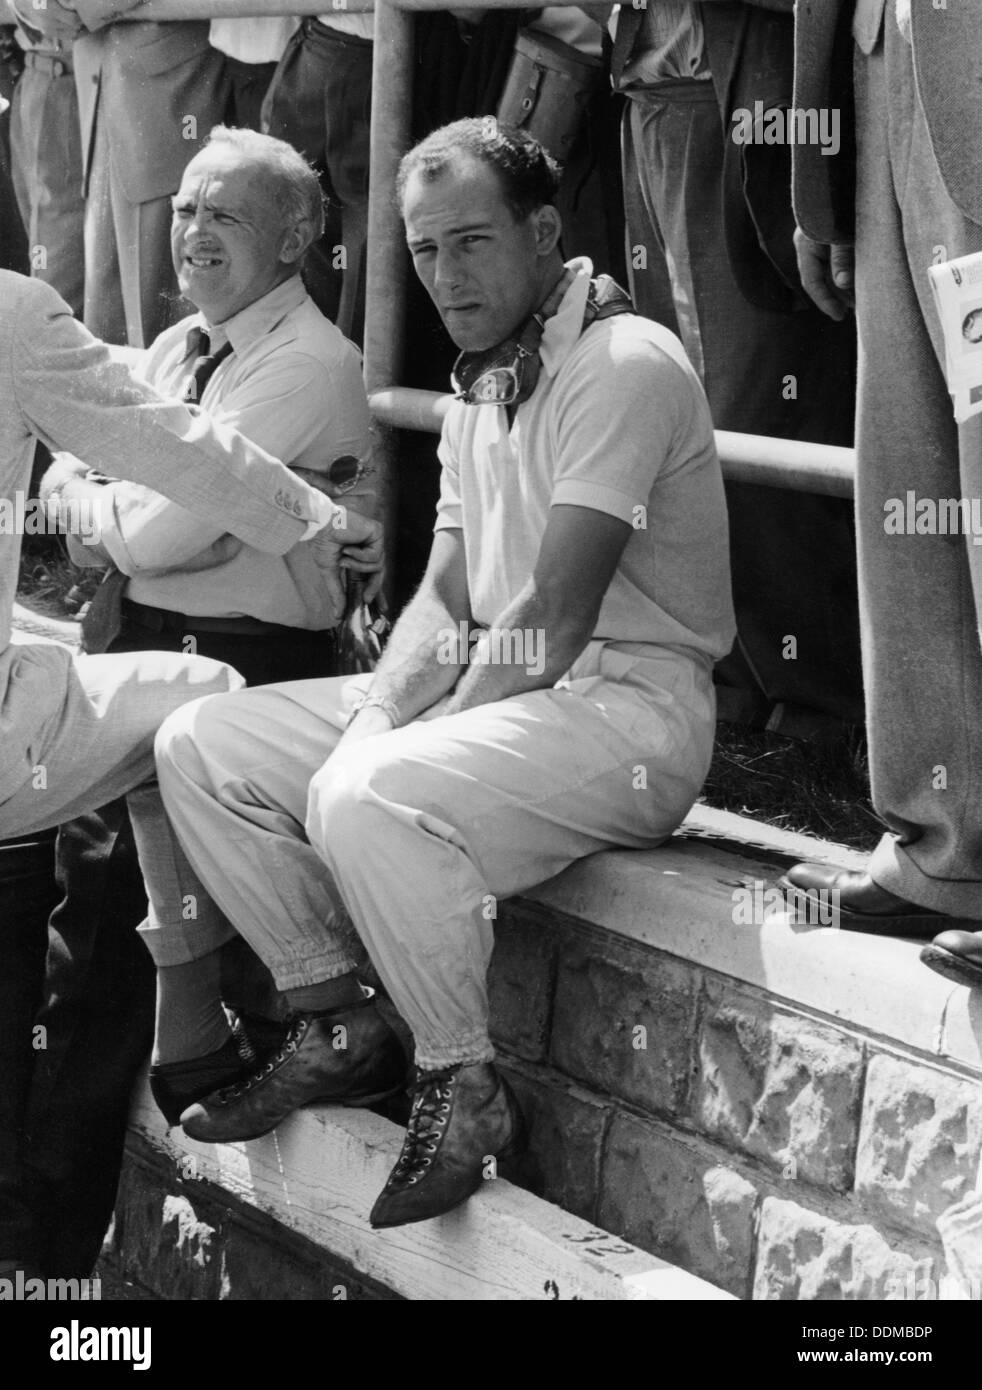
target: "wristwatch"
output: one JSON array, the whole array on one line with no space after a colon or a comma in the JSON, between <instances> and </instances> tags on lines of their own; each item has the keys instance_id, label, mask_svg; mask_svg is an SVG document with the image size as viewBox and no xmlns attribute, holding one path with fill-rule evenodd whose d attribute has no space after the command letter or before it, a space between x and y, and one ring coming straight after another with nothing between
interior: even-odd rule
<instances>
[{"instance_id":1,"label":"wristwatch","mask_svg":"<svg viewBox=\"0 0 982 1390\"><path fill-rule=\"evenodd\" d=\"M368 692L360 697L353 706L347 722L346 727L350 725L356 716L364 707L378 707L388 716L394 729L401 726L401 718L397 707L391 699L379 693Z\"/></svg>"}]
</instances>

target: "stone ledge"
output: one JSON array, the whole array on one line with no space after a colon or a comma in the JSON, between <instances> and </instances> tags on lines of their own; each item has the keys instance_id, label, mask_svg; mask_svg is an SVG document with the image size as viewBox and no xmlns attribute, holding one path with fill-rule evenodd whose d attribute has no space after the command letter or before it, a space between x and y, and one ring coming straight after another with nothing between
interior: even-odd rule
<instances>
[{"instance_id":1,"label":"stone ledge","mask_svg":"<svg viewBox=\"0 0 982 1390\"><path fill-rule=\"evenodd\" d=\"M127 1159L117 1200L115 1217L100 1266L117 1283L164 1301L277 1301L393 1301L400 1296L360 1275L305 1238L269 1219L201 1177L185 1157L183 1173L141 1136L131 1131L127 1141Z\"/></svg>"},{"instance_id":2,"label":"stone ledge","mask_svg":"<svg viewBox=\"0 0 982 1390\"><path fill-rule=\"evenodd\" d=\"M619 936L759 988L776 999L798 1005L837 1022L976 1072L982 1071L982 993L949 983L919 963L920 942L874 937L830 927L793 926L785 909L767 910L762 926L733 923L733 890L760 882L766 894L789 864L808 857L853 869L865 865L865 856L827 842L765 826L748 819L699 805L668 844L653 851L607 851L580 861L555 878L525 894L523 899L587 922Z\"/></svg>"},{"instance_id":3,"label":"stone ledge","mask_svg":"<svg viewBox=\"0 0 982 1390\"><path fill-rule=\"evenodd\" d=\"M609 1301L718 1300L732 1297L723 1290L627 1243L498 1178L459 1210L441 1218L396 1230L372 1231L367 1214L398 1153L403 1132L391 1122L369 1112L314 1105L290 1116L273 1134L247 1144L207 1145L190 1140L179 1130L167 1131L145 1085L137 1094L129 1128L178 1172L202 1179L324 1249L326 1259L340 1261L379 1286L416 1300L598 1300Z\"/></svg>"}]
</instances>

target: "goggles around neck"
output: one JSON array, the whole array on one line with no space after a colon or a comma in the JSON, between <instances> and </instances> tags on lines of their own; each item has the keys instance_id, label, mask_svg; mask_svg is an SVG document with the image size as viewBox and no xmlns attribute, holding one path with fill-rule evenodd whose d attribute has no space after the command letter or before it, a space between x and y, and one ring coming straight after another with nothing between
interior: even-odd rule
<instances>
[{"instance_id":1,"label":"goggles around neck","mask_svg":"<svg viewBox=\"0 0 982 1390\"><path fill-rule=\"evenodd\" d=\"M574 278L573 273L567 268L537 311L529 317L519 332L488 349L478 352L461 352L450 375L456 398L466 404L479 405L517 406L530 398L537 386L541 369L540 347L547 320L555 313Z\"/></svg>"},{"instance_id":2,"label":"goggles around neck","mask_svg":"<svg viewBox=\"0 0 982 1390\"><path fill-rule=\"evenodd\" d=\"M461 352L456 361L451 374L451 382L457 399L470 405L518 406L532 395L538 382L541 366L539 347L546 322L538 313L527 322L521 334L510 338L482 352Z\"/></svg>"}]
</instances>

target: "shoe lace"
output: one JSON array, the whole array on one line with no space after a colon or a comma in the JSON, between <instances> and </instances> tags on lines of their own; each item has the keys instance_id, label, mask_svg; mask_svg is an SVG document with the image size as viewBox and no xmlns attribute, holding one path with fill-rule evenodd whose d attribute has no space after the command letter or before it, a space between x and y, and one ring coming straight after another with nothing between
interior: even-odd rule
<instances>
[{"instance_id":1,"label":"shoe lace","mask_svg":"<svg viewBox=\"0 0 982 1390\"><path fill-rule=\"evenodd\" d=\"M460 1068L455 1066L435 1071L417 1070L413 1101L403 1146L390 1180L395 1185L413 1185L424 1176L432 1163L442 1141L451 1110L453 1090Z\"/></svg>"},{"instance_id":2,"label":"shoe lace","mask_svg":"<svg viewBox=\"0 0 982 1390\"><path fill-rule=\"evenodd\" d=\"M231 1086L222 1089L216 1096L216 1102L223 1104L241 1097L246 1094L275 1071L286 1060L297 1051L310 1025L310 1016L300 1015L293 1021L281 1046L276 1052L267 1056L263 1064L243 1079Z\"/></svg>"},{"instance_id":3,"label":"shoe lace","mask_svg":"<svg viewBox=\"0 0 982 1390\"><path fill-rule=\"evenodd\" d=\"M232 1021L231 1026L232 1037L235 1044L238 1055L244 1066L254 1066L259 1062L259 1057L254 1045L240 1017L236 1016Z\"/></svg>"}]
</instances>

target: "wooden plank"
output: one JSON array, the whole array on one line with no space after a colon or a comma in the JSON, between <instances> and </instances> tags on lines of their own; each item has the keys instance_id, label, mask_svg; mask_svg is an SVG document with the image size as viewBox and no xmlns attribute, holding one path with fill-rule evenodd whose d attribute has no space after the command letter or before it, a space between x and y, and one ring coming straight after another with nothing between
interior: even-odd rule
<instances>
[{"instance_id":1,"label":"wooden plank","mask_svg":"<svg viewBox=\"0 0 982 1390\"><path fill-rule=\"evenodd\" d=\"M189 1140L178 1127L168 1133L146 1087L138 1093L130 1124L184 1173L193 1172L325 1248L367 1276L410 1299L436 1301L567 1300L733 1300L730 1294L577 1218L499 1178L453 1214L394 1230L372 1231L367 1216L399 1152L403 1132L395 1124L369 1112L314 1105L293 1115L268 1137L242 1144L208 1145Z\"/></svg>"}]
</instances>

